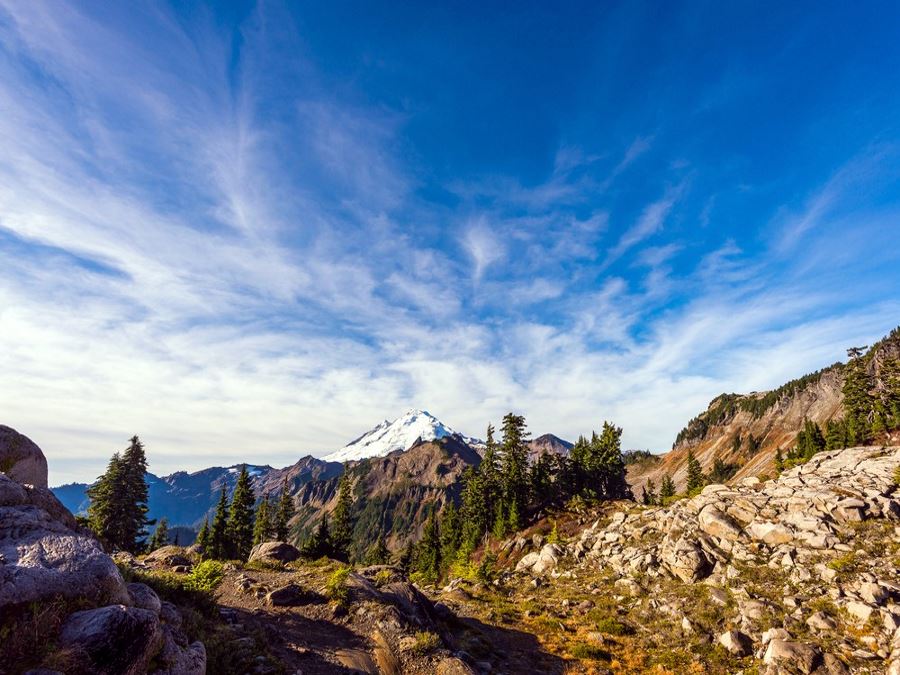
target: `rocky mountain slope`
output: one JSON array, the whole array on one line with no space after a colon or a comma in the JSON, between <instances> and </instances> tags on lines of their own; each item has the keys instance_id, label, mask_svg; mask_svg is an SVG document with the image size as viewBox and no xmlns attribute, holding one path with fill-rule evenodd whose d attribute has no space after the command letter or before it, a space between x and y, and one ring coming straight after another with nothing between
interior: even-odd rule
<instances>
[{"instance_id":1,"label":"rocky mountain slope","mask_svg":"<svg viewBox=\"0 0 900 675\"><path fill-rule=\"evenodd\" d=\"M456 436L446 436L436 440L419 442L406 450L397 450L384 457L375 457L346 465L354 483L354 539L357 553L363 553L366 546L383 536L389 548L397 550L408 542L418 540L425 522L432 511L439 510L451 499L457 499L461 488L460 479L465 468L480 463L480 455ZM295 497L298 513L292 523L292 540L299 542L312 531L324 515L333 511L337 504L338 490L338 476L325 480L311 481L300 488Z\"/></svg>"},{"instance_id":2,"label":"rocky mountain slope","mask_svg":"<svg viewBox=\"0 0 900 675\"><path fill-rule=\"evenodd\" d=\"M773 475L776 450L780 448L783 453L792 446L806 419L816 422L824 430L828 421L843 418L844 396L842 392L846 375L846 364L838 363L789 382L774 390L747 394L723 394L713 399L707 409L689 422L678 434L671 451L665 454L660 463L642 463L629 468L629 481L638 493L649 478L658 486L664 474L671 475L680 490L686 481L686 463L688 451L692 451L707 472L717 459L738 466L734 479L764 474ZM876 389L883 386L883 364L900 359L900 331L895 331L870 349L864 358L866 369Z\"/></svg>"},{"instance_id":3,"label":"rocky mountain slope","mask_svg":"<svg viewBox=\"0 0 900 675\"><path fill-rule=\"evenodd\" d=\"M708 485L700 495L665 507L611 506L593 523L576 531L568 541L547 544L540 535L508 542L507 549L519 552L516 573L533 579L532 584L506 582L522 590L514 594L514 602L530 603L532 615L558 617L565 638L595 645L607 662L630 660L634 673L647 671L655 663L673 669L664 672L900 673L900 575L896 559L900 549L900 447L859 447L818 454L809 462L765 483L751 476L731 486ZM547 593L534 593L533 588L547 586ZM539 596L554 598L534 604Z\"/></svg>"},{"instance_id":4,"label":"rocky mountain slope","mask_svg":"<svg viewBox=\"0 0 900 675\"><path fill-rule=\"evenodd\" d=\"M531 440L528 444L529 450L529 460L533 462L543 455L548 454L567 456L573 447L573 443L560 438L552 434L545 434Z\"/></svg>"}]
</instances>

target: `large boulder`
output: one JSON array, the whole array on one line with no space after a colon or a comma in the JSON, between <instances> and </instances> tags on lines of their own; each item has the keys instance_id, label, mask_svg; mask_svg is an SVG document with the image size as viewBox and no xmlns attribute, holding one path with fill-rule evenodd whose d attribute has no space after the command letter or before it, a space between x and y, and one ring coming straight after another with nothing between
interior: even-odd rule
<instances>
[{"instance_id":1,"label":"large boulder","mask_svg":"<svg viewBox=\"0 0 900 675\"><path fill-rule=\"evenodd\" d=\"M0 425L0 473L4 473L18 483L26 484L41 488L48 488L48 468L46 459L39 447L27 437L7 426Z\"/></svg>"},{"instance_id":2,"label":"large boulder","mask_svg":"<svg viewBox=\"0 0 900 675\"><path fill-rule=\"evenodd\" d=\"M48 490L21 485L0 474L0 607L38 601L55 597L75 598L96 604L130 602L123 579L111 558L104 553L96 540L78 530L73 517Z\"/></svg>"},{"instance_id":3,"label":"large boulder","mask_svg":"<svg viewBox=\"0 0 900 675\"><path fill-rule=\"evenodd\" d=\"M675 576L687 583L692 583L706 578L713 569L713 565L697 542L682 537L672 544L664 545L661 551L661 559L666 568Z\"/></svg>"},{"instance_id":4,"label":"large boulder","mask_svg":"<svg viewBox=\"0 0 900 675\"><path fill-rule=\"evenodd\" d=\"M178 546L170 545L166 545L149 553L144 560L145 563L154 566L163 567L191 566L192 562L184 549Z\"/></svg>"},{"instance_id":5,"label":"large boulder","mask_svg":"<svg viewBox=\"0 0 900 675\"><path fill-rule=\"evenodd\" d=\"M151 660L161 646L162 636L158 616L150 610L118 605L76 612L67 619L61 630L59 640L60 645L73 651L84 659L84 670L99 675L134 675L146 673Z\"/></svg>"},{"instance_id":6,"label":"large boulder","mask_svg":"<svg viewBox=\"0 0 900 675\"><path fill-rule=\"evenodd\" d=\"M777 666L790 673L799 673L807 675L815 670L821 659L821 653L813 646L798 642L779 639L772 639L769 643L763 659L766 665Z\"/></svg>"},{"instance_id":7,"label":"large boulder","mask_svg":"<svg viewBox=\"0 0 900 675\"><path fill-rule=\"evenodd\" d=\"M255 561L273 563L284 563L291 562L300 558L300 551L292 545L285 542L263 542L252 548L249 558L250 563Z\"/></svg>"}]
</instances>

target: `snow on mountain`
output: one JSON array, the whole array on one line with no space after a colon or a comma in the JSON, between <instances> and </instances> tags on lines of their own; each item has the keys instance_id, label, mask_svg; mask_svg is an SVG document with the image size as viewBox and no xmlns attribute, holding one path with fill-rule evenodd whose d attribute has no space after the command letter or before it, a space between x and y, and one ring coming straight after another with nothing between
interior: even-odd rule
<instances>
[{"instance_id":1,"label":"snow on mountain","mask_svg":"<svg viewBox=\"0 0 900 675\"><path fill-rule=\"evenodd\" d=\"M427 411L412 409L392 422L385 420L368 432L339 450L322 458L328 461L339 462L359 460L372 457L383 457L396 450L406 450L419 440L429 441L451 436L456 436L471 446L475 447L481 445L482 441L464 436L450 429Z\"/></svg>"}]
</instances>

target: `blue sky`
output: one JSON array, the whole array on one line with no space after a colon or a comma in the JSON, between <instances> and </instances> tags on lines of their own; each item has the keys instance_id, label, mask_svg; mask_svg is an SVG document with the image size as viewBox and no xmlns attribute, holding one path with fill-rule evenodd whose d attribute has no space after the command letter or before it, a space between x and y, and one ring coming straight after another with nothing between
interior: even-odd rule
<instances>
[{"instance_id":1,"label":"blue sky","mask_svg":"<svg viewBox=\"0 0 900 675\"><path fill-rule=\"evenodd\" d=\"M144 437L156 473L243 461L281 465L335 449L379 421L421 406L464 433L476 435L510 409L525 414L533 432L573 437L611 419L624 427L625 446L667 450L679 428L720 392L765 389L842 358L846 346L873 341L900 323L900 10L895 3L566 3L563 9L543 3L404 6L398 3L78 3L0 0L0 420L35 438L50 459L51 483L92 478L132 433Z\"/></svg>"}]
</instances>

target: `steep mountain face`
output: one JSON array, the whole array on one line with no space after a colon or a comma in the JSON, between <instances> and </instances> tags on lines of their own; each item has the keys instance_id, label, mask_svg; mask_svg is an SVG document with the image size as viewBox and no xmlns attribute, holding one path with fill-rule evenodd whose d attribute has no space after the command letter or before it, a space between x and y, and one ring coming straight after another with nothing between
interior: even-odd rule
<instances>
[{"instance_id":1,"label":"steep mountain face","mask_svg":"<svg viewBox=\"0 0 900 675\"><path fill-rule=\"evenodd\" d=\"M197 529L202 523L204 518L214 510L221 489L224 485L229 496L234 489L241 466L237 465L230 467L213 467L190 473L181 471L162 477L147 472L149 517L155 519L166 517L171 527L182 526ZM284 480L288 479L289 489L293 492L309 481L324 479L339 475L342 470L342 465L307 456L290 466L280 469L264 466L247 465L252 484L257 495L261 496L266 493L273 495L280 494ZM74 483L51 489L57 497L72 512L78 514L86 513L89 501L85 492L89 486L83 483Z\"/></svg>"},{"instance_id":2,"label":"steep mountain face","mask_svg":"<svg viewBox=\"0 0 900 675\"><path fill-rule=\"evenodd\" d=\"M669 474L679 489L683 488L686 478L688 452L692 451L706 472L717 459L738 466L734 479L773 473L776 449L784 452L795 444L795 440L806 419L816 423L824 430L828 421L843 418L844 396L842 392L848 367L840 362L824 369L792 381L772 391L746 394L723 394L713 399L707 410L696 417L678 434L672 450L655 463L640 463L629 467L629 482L638 494L641 487L651 478L658 487L663 476ZM885 364L900 359L900 332L895 332L874 346L865 357L865 366L875 389L885 387Z\"/></svg>"},{"instance_id":3,"label":"steep mountain face","mask_svg":"<svg viewBox=\"0 0 900 675\"><path fill-rule=\"evenodd\" d=\"M395 550L420 537L423 525L431 513L442 508L450 499L457 499L461 488L460 479L466 467L478 465L481 459L477 452L453 434L434 440L420 442L405 450L397 450L384 457L375 457L348 464L356 498L353 505L354 543L357 553L362 553L382 535L388 547ZM292 524L292 537L299 542L312 532L324 514L330 514L337 505L338 481L336 477L310 482L301 487L296 497L298 513Z\"/></svg>"},{"instance_id":4,"label":"steep mountain face","mask_svg":"<svg viewBox=\"0 0 900 675\"><path fill-rule=\"evenodd\" d=\"M545 434L532 440L528 443L529 451L529 460L533 462L537 460L540 456L548 454L555 454L567 457L573 446L573 444L552 434Z\"/></svg>"},{"instance_id":5,"label":"steep mountain face","mask_svg":"<svg viewBox=\"0 0 900 675\"><path fill-rule=\"evenodd\" d=\"M368 432L337 451L323 457L327 461L340 462L361 460L372 457L382 457L399 450L406 450L419 441L431 441L449 437L455 437L462 442L474 447L483 443L479 440L458 434L425 410L412 409L393 421L385 420Z\"/></svg>"}]
</instances>

